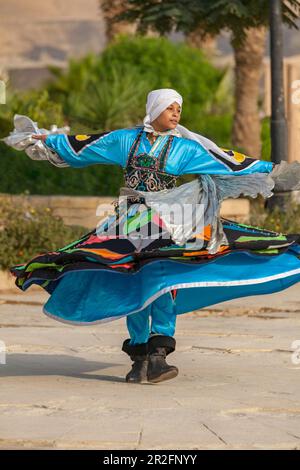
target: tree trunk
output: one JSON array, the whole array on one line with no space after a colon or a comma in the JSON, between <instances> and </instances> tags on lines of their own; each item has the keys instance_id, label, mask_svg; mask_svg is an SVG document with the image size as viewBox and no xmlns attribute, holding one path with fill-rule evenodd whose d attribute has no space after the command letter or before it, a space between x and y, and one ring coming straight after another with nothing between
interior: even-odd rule
<instances>
[{"instance_id":1,"label":"tree trunk","mask_svg":"<svg viewBox=\"0 0 300 470\"><path fill-rule=\"evenodd\" d=\"M105 22L106 37L108 42L110 42L119 34L135 34L136 30L136 24L127 22L126 21L118 22L113 21L115 16L123 12L124 8L123 0L101 0L100 2L103 15Z\"/></svg>"},{"instance_id":2,"label":"tree trunk","mask_svg":"<svg viewBox=\"0 0 300 470\"><path fill-rule=\"evenodd\" d=\"M235 59L235 112L232 137L233 145L243 148L247 155L257 158L260 157L261 149L261 142L260 135L261 129L258 106L259 90L259 83L262 71L263 60L265 47L266 32L266 28L250 28L246 34L245 42L241 45L237 45L232 41Z\"/></svg>"}]
</instances>

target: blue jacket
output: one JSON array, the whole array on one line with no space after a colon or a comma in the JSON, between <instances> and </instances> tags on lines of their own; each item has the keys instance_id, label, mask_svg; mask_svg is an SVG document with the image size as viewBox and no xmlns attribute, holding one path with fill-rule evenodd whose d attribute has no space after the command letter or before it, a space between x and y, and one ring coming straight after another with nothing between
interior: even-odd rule
<instances>
[{"instance_id":1,"label":"blue jacket","mask_svg":"<svg viewBox=\"0 0 300 470\"><path fill-rule=\"evenodd\" d=\"M101 134L83 135L76 135L56 134L47 136L45 144L56 152L69 166L79 168L95 164L115 164L125 168L127 164L127 160L130 149L141 127L121 129ZM234 162L230 162L220 155L207 150L198 142L181 137L175 136L166 162L165 171L173 175L196 174L227 175L238 175L254 173L268 173L272 171L274 163L255 159L230 150L228 153L234 157ZM150 153L153 147L143 131L139 153ZM153 152L153 156L157 156L169 136L162 136L159 143Z\"/></svg>"}]
</instances>

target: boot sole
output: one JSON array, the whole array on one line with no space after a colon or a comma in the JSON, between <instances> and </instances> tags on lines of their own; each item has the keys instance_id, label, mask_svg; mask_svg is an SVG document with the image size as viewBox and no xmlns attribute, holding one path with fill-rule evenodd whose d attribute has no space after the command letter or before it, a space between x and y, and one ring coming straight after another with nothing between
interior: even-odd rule
<instances>
[{"instance_id":1,"label":"boot sole","mask_svg":"<svg viewBox=\"0 0 300 470\"><path fill-rule=\"evenodd\" d=\"M137 381L127 381L125 380L126 383L131 384L144 384L148 383L148 381L146 378L145 380Z\"/></svg>"},{"instance_id":2,"label":"boot sole","mask_svg":"<svg viewBox=\"0 0 300 470\"><path fill-rule=\"evenodd\" d=\"M153 383L157 383L175 378L178 374L178 370L174 369L175 370L168 371L164 373L157 377L150 379L148 377L148 382Z\"/></svg>"}]
</instances>

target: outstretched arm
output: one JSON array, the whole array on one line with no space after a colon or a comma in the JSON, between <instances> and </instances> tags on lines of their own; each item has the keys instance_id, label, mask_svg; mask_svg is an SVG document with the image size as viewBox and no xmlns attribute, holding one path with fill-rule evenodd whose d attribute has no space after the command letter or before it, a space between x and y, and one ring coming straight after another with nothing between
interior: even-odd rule
<instances>
[{"instance_id":1,"label":"outstretched arm","mask_svg":"<svg viewBox=\"0 0 300 470\"><path fill-rule=\"evenodd\" d=\"M274 167L274 163L252 158L237 152L230 150L224 150L227 155L223 155L213 150L206 150L199 142L192 142L186 155L182 170L183 174L199 174L222 175L239 175L255 173L270 173Z\"/></svg>"},{"instance_id":2,"label":"outstretched arm","mask_svg":"<svg viewBox=\"0 0 300 470\"><path fill-rule=\"evenodd\" d=\"M121 135L120 130L100 134L82 135L53 134L49 135L33 135L33 137L42 140L46 146L55 151L69 166L78 168L88 166L94 164L117 164L123 166L125 162L125 155L122 148Z\"/></svg>"}]
</instances>

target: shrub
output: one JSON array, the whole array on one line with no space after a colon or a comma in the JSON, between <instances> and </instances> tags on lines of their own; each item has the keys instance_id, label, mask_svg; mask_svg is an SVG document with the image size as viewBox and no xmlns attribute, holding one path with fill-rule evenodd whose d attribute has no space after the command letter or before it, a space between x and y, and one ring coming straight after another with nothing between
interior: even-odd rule
<instances>
[{"instance_id":1,"label":"shrub","mask_svg":"<svg viewBox=\"0 0 300 470\"><path fill-rule=\"evenodd\" d=\"M148 81L144 79L137 80L136 74L134 70L124 64L120 64L111 68L109 72L102 69L96 79L92 75L87 84L85 89L80 92L71 92L68 98L69 102L69 119L70 125L86 132L87 130L100 132L133 126L144 118L144 105L145 97L149 89Z\"/></svg>"},{"instance_id":2,"label":"shrub","mask_svg":"<svg viewBox=\"0 0 300 470\"><path fill-rule=\"evenodd\" d=\"M100 56L104 69L108 70L115 65L125 64L135 71L137 82L142 79L146 79L149 85L148 90L162 88L175 88L184 98L182 118L182 124L196 130L203 115L211 108L217 90L224 73L213 66L199 49L193 48L183 43L174 43L163 37L155 38L132 36L120 36L119 40L109 45ZM142 107L144 112L146 95Z\"/></svg>"},{"instance_id":3,"label":"shrub","mask_svg":"<svg viewBox=\"0 0 300 470\"><path fill-rule=\"evenodd\" d=\"M15 150L0 142L0 162L1 166L0 181L0 192L5 193L18 194L26 191L31 194L37 194L46 195L50 194L71 195L102 195L113 196L117 195L119 187L123 184L123 177L121 168L115 165L95 165L81 169L75 168L58 168L45 161L33 161L23 152Z\"/></svg>"},{"instance_id":4,"label":"shrub","mask_svg":"<svg viewBox=\"0 0 300 470\"><path fill-rule=\"evenodd\" d=\"M232 148L231 137L231 131L233 120L232 114L227 113L223 114L206 115L199 123L198 132L204 135L208 138L215 142L220 146L226 148Z\"/></svg>"},{"instance_id":5,"label":"shrub","mask_svg":"<svg viewBox=\"0 0 300 470\"><path fill-rule=\"evenodd\" d=\"M40 89L23 92L12 92L8 93L8 99L6 104L0 107L0 131L1 137L5 137L12 130L13 124L13 118L14 114L23 114L29 116L34 121L38 122L39 127L49 128L52 123L62 127L66 122L63 112L61 103L52 100L49 96L47 89Z\"/></svg>"},{"instance_id":6,"label":"shrub","mask_svg":"<svg viewBox=\"0 0 300 470\"><path fill-rule=\"evenodd\" d=\"M271 147L270 126L270 118L267 117L262 120L261 134L262 150L261 155L261 159L264 160L270 161L271 159Z\"/></svg>"},{"instance_id":7,"label":"shrub","mask_svg":"<svg viewBox=\"0 0 300 470\"><path fill-rule=\"evenodd\" d=\"M120 36L118 40L110 44L99 56L90 54L83 59L70 61L67 71L52 68L57 80L48 86L49 95L55 100L59 100L63 105L64 112L72 121L72 125L87 125L86 119L77 112L81 103L90 102L93 108L98 108L98 113L94 113L95 119L89 124L94 129L101 129L106 121L110 127L102 130L110 130L120 127L120 120L117 112L110 115L110 119L105 119L103 115L111 113L110 104L114 110L117 98L121 108L124 95L125 105L130 116L130 123L139 121L144 116L146 96L151 89L162 88L174 88L184 96L182 123L196 130L203 114L208 113L212 109L213 103L217 102L224 87L223 79L225 72L216 69L202 53L199 49L189 47L185 44L175 44L165 38L154 38L134 36Z\"/></svg>"},{"instance_id":8,"label":"shrub","mask_svg":"<svg viewBox=\"0 0 300 470\"><path fill-rule=\"evenodd\" d=\"M10 266L27 262L36 255L49 251L53 251L66 245L79 238L89 231L85 228L76 226L72 227L64 224L62 218L55 216L50 208L45 207L33 208L24 200L17 208L8 200L0 200L0 251L1 269L9 268Z\"/></svg>"},{"instance_id":9,"label":"shrub","mask_svg":"<svg viewBox=\"0 0 300 470\"><path fill-rule=\"evenodd\" d=\"M174 44L165 38L121 37L118 41L112 44L100 55L90 54L79 60L71 59L66 70L50 67L55 77L54 81L42 89L23 93L9 93L9 102L0 109L0 123L2 136L7 136L12 127L13 113L25 114L37 121L39 126L47 128L54 123L60 126L70 124L72 134L96 132L125 127L141 122L145 114L145 102L147 93L153 88L170 87L177 89L184 97L182 124L211 138L221 145L229 146L231 118L229 114L217 115L218 103L224 94L224 73L213 67L198 49L191 48L184 44ZM0 180L0 191L16 194L26 190L33 194L117 195L119 187L123 184L122 171L119 167L99 165L82 169L64 168L56 168L49 163L32 161L22 152L17 152L0 142L0 154L2 170Z\"/></svg>"},{"instance_id":10,"label":"shrub","mask_svg":"<svg viewBox=\"0 0 300 470\"><path fill-rule=\"evenodd\" d=\"M291 201L286 205L286 209L281 211L279 207L271 211L265 208L265 200L261 197L250 201L251 207L251 211L249 219L249 223L252 225L261 227L269 230L287 234L290 233L300 233L300 205L295 202Z\"/></svg>"}]
</instances>

